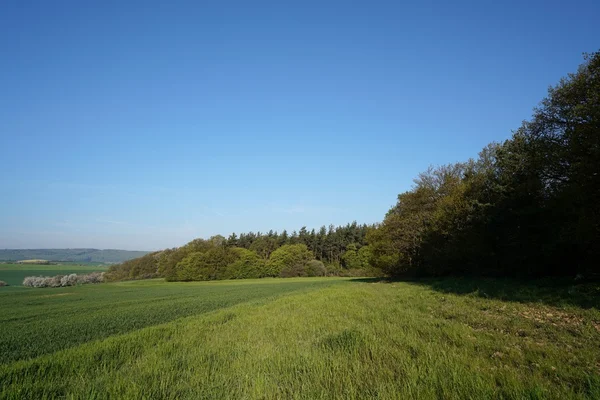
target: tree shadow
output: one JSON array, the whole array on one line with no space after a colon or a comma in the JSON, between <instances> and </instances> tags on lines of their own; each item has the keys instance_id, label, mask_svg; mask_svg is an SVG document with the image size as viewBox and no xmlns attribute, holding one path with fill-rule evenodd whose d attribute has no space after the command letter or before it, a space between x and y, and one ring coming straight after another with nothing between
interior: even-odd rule
<instances>
[{"instance_id":1,"label":"tree shadow","mask_svg":"<svg viewBox=\"0 0 600 400\"><path fill-rule=\"evenodd\" d=\"M387 278L377 277L365 277L361 278L353 278L348 281L355 282L370 283L387 282L391 281L391 280Z\"/></svg>"},{"instance_id":2,"label":"tree shadow","mask_svg":"<svg viewBox=\"0 0 600 400\"><path fill-rule=\"evenodd\" d=\"M353 279L353 281L370 283L379 282L385 282L389 283L400 282L428 287L438 292L450 294L465 295L523 303L537 303L560 307L569 306L574 306L587 309L592 308L600 309L600 282L576 283L572 279L560 278L548 278L536 280L521 280L505 278L452 277L451 277L442 278L365 278Z\"/></svg>"}]
</instances>

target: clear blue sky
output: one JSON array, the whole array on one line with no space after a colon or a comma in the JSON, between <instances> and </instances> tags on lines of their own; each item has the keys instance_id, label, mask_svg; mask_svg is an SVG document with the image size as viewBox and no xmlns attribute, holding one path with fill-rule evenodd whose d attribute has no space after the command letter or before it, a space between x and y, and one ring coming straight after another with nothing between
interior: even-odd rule
<instances>
[{"instance_id":1,"label":"clear blue sky","mask_svg":"<svg viewBox=\"0 0 600 400\"><path fill-rule=\"evenodd\" d=\"M151 250L180 245L194 238L234 232L309 228L350 222L369 223L380 221L399 193L411 187L413 178L430 165L466 160L490 142L507 139L545 95L548 87L582 63L582 53L600 49L600 1L353 2L349 1L165 1L31 2L3 1L0 8L0 248L87 247Z\"/></svg>"}]
</instances>

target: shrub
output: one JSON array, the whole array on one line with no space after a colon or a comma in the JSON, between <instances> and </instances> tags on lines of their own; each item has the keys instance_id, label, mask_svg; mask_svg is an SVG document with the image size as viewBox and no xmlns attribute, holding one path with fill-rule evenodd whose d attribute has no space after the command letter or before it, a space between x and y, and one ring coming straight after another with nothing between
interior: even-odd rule
<instances>
[{"instance_id":1,"label":"shrub","mask_svg":"<svg viewBox=\"0 0 600 400\"><path fill-rule=\"evenodd\" d=\"M106 280L113 281L135 279L144 279L143 277L149 275L153 277L158 274L159 260L161 256L161 252L153 252L155 253L150 253L138 258L126 261L120 264L112 265L107 272Z\"/></svg>"},{"instance_id":2,"label":"shrub","mask_svg":"<svg viewBox=\"0 0 600 400\"><path fill-rule=\"evenodd\" d=\"M47 286L50 287L61 287L62 285L62 280L63 276L61 275L56 275L58 276L50 277L48 278L47 282Z\"/></svg>"},{"instance_id":3,"label":"shrub","mask_svg":"<svg viewBox=\"0 0 600 400\"><path fill-rule=\"evenodd\" d=\"M233 247L213 246L207 250L191 252L174 266L165 277L167 281L197 281L227 279L258 278L264 276L263 265L265 264L255 252L247 249Z\"/></svg>"},{"instance_id":4,"label":"shrub","mask_svg":"<svg viewBox=\"0 0 600 400\"><path fill-rule=\"evenodd\" d=\"M79 275L75 275L76 283L79 284L94 284L103 282L103 273L97 272L93 272L89 274Z\"/></svg>"},{"instance_id":5,"label":"shrub","mask_svg":"<svg viewBox=\"0 0 600 400\"><path fill-rule=\"evenodd\" d=\"M231 250L237 254L237 260L227 266L222 277L226 279L238 279L259 278L265 275L264 267L265 261L260 258L256 252L242 248L233 247Z\"/></svg>"},{"instance_id":6,"label":"shrub","mask_svg":"<svg viewBox=\"0 0 600 400\"><path fill-rule=\"evenodd\" d=\"M211 272L215 271L207 263L203 252L192 252L175 266L176 275L176 280L181 281L201 281L210 279Z\"/></svg>"},{"instance_id":7,"label":"shrub","mask_svg":"<svg viewBox=\"0 0 600 400\"><path fill-rule=\"evenodd\" d=\"M317 260L312 260L305 263L297 263L291 266L286 266L280 271L279 276L283 278L292 277L308 277L325 276L327 271L324 265L321 261Z\"/></svg>"},{"instance_id":8,"label":"shrub","mask_svg":"<svg viewBox=\"0 0 600 400\"><path fill-rule=\"evenodd\" d=\"M159 273L145 273L141 275L137 278L140 279L144 280L147 279L153 279L161 277Z\"/></svg>"},{"instance_id":9,"label":"shrub","mask_svg":"<svg viewBox=\"0 0 600 400\"><path fill-rule=\"evenodd\" d=\"M333 263L327 263L329 264L325 265L326 271L326 275L329 276L339 276L342 268L341 267L340 265Z\"/></svg>"},{"instance_id":10,"label":"shrub","mask_svg":"<svg viewBox=\"0 0 600 400\"><path fill-rule=\"evenodd\" d=\"M272 252L266 266L266 276L279 276L283 273L287 275L291 271L295 271L298 265L303 266L314 257L312 253L308 249L306 245L302 244L297 244L293 245L284 245Z\"/></svg>"},{"instance_id":11,"label":"shrub","mask_svg":"<svg viewBox=\"0 0 600 400\"><path fill-rule=\"evenodd\" d=\"M25 277L23 282L23 286L34 287L38 287L36 288L42 287L46 287L47 285L47 278L50 278L48 277L38 277L33 276L29 277Z\"/></svg>"},{"instance_id":12,"label":"shrub","mask_svg":"<svg viewBox=\"0 0 600 400\"><path fill-rule=\"evenodd\" d=\"M306 276L306 273L305 266L301 264L294 264L296 265L283 267L279 274L279 277L285 278L296 277L302 277Z\"/></svg>"},{"instance_id":13,"label":"shrub","mask_svg":"<svg viewBox=\"0 0 600 400\"><path fill-rule=\"evenodd\" d=\"M326 275L326 269L322 261L316 260L310 260L305 266L305 276L311 277L324 276Z\"/></svg>"},{"instance_id":14,"label":"shrub","mask_svg":"<svg viewBox=\"0 0 600 400\"><path fill-rule=\"evenodd\" d=\"M104 273L92 272L93 273L80 275L75 274L65 275L58 275L50 277L46 277L40 276L36 277L34 276L26 277L23 282L23 286L39 288L46 287L60 287L73 286L79 284L89 284L100 283L104 281Z\"/></svg>"},{"instance_id":15,"label":"shrub","mask_svg":"<svg viewBox=\"0 0 600 400\"><path fill-rule=\"evenodd\" d=\"M75 274L71 274L69 275L63 276L61 280L61 286L72 286L76 284L77 284L77 275Z\"/></svg>"}]
</instances>

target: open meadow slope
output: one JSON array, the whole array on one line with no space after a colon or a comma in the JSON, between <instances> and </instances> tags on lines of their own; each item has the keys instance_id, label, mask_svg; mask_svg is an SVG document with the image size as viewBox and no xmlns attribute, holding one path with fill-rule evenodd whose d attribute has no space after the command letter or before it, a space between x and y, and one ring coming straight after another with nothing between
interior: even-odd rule
<instances>
[{"instance_id":1,"label":"open meadow slope","mask_svg":"<svg viewBox=\"0 0 600 400\"><path fill-rule=\"evenodd\" d=\"M403 398L600 398L600 316L597 293L586 288L568 287L570 301L564 300L558 288L539 289L508 282L444 280L418 282L383 282L365 279L302 279L167 283L158 280L53 289L26 289L0 294L3 312L0 318L0 398L16 399L39 398L193 398L337 398L341 399L366 398L398 399Z\"/></svg>"},{"instance_id":2,"label":"open meadow slope","mask_svg":"<svg viewBox=\"0 0 600 400\"><path fill-rule=\"evenodd\" d=\"M143 256L149 252L146 251L132 251L126 250L102 249L0 249L0 260L7 261L16 261L30 259L41 259L51 261L89 262L110 263L116 263Z\"/></svg>"}]
</instances>

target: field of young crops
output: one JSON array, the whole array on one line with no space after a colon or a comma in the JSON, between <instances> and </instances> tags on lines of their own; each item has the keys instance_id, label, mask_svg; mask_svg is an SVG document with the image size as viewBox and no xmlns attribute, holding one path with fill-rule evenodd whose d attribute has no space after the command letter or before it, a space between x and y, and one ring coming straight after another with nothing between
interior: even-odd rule
<instances>
[{"instance_id":1,"label":"field of young crops","mask_svg":"<svg viewBox=\"0 0 600 400\"><path fill-rule=\"evenodd\" d=\"M108 270L108 267L99 265L74 265L72 262L67 264L55 265L38 265L16 264L0 264L0 281L4 281L11 286L21 286L24 278L28 276L49 276L75 274L87 274L96 271L100 272Z\"/></svg>"},{"instance_id":2,"label":"field of young crops","mask_svg":"<svg viewBox=\"0 0 600 400\"><path fill-rule=\"evenodd\" d=\"M296 278L214 282L168 283L159 280L41 289L18 288L0 293L0 399L67 398L195 399L206 398L396 399L401 398L524 398L589 399L600 398L600 335L599 287L592 286L545 287L518 285L509 281L477 281L445 280L414 282L380 282L376 280L341 278Z\"/></svg>"}]
</instances>

